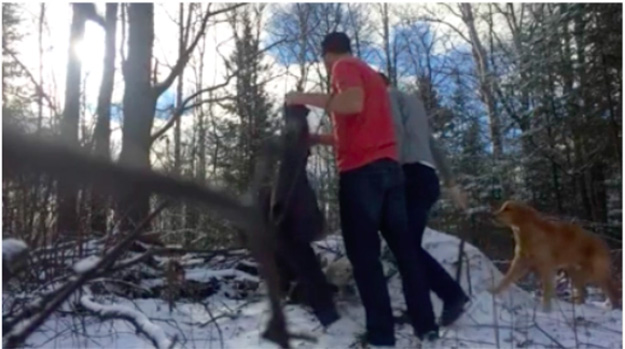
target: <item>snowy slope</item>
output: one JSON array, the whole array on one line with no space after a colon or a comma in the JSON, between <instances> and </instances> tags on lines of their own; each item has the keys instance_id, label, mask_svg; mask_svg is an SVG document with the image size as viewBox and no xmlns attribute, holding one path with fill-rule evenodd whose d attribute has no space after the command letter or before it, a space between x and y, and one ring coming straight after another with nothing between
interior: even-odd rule
<instances>
[{"instance_id":1,"label":"snowy slope","mask_svg":"<svg viewBox=\"0 0 625 349\"><path fill-rule=\"evenodd\" d=\"M438 348L563 348L622 348L622 312L608 310L602 303L594 302L578 307L564 301L556 301L550 314L540 311L539 300L519 288L514 287L495 300L486 290L494 281L498 281L501 275L490 261L474 247L466 243L465 248L470 266L468 275L463 272L462 283L468 293L470 278L473 301L467 313L455 324L442 332L443 338L434 346ZM259 339L269 316L266 303L260 294L241 301L225 298L223 290L205 301L210 311L203 304L179 302L171 315L164 301L150 299L127 300L119 298L95 299L99 304L113 304L117 307L123 306L142 312L172 340L175 335L178 348L276 348L271 344ZM152 343L136 332L133 326L122 320L100 320L88 317L83 325L75 326L82 320L68 317L56 317L49 320L43 328L29 339L28 344L40 348L140 348L153 347ZM285 312L290 325L290 331L311 334L317 337L317 343L293 341L294 348L346 348L355 346L358 335L364 332L364 310L357 301L341 301L338 306L343 318L324 334L314 317L302 307L294 305L287 306ZM428 229L423 240L427 250L455 275L453 264L457 257L459 240L452 236ZM408 325L397 326L397 348L418 348L422 345L414 337ZM340 238L332 236L316 246L332 260L337 257L326 250L341 250ZM395 277L389 282L394 309L404 308L399 279ZM199 279L215 272L195 270L186 277ZM435 313L440 314L441 302L433 295Z\"/></svg>"}]
</instances>

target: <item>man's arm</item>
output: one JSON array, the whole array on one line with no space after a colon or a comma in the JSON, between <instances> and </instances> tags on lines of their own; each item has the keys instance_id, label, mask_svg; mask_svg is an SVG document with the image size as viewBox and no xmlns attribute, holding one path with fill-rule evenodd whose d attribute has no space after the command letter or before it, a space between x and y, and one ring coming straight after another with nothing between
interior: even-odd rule
<instances>
[{"instance_id":1,"label":"man's arm","mask_svg":"<svg viewBox=\"0 0 625 349\"><path fill-rule=\"evenodd\" d=\"M427 114L422 102L417 95L407 99L407 95L400 94L403 99L403 107L407 108L404 115L409 119L403 121L407 127L407 132L412 133L412 137L416 137L417 127L414 117L420 116L426 119L427 135L431 153L435 166L439 174L443 181L444 186L448 188L450 194L453 200L459 208L466 210L468 206L467 197L465 193L459 188L457 184L446 155L443 149L439 145L432 135L431 130L427 121Z\"/></svg>"},{"instance_id":2,"label":"man's arm","mask_svg":"<svg viewBox=\"0 0 625 349\"><path fill-rule=\"evenodd\" d=\"M327 111L339 114L353 114L362 112L364 105L364 94L363 83L360 72L353 63L341 61L335 64L332 73L332 80L338 91L335 95L322 94L318 93L292 93L287 96L287 104L302 104L326 109Z\"/></svg>"},{"instance_id":3,"label":"man's arm","mask_svg":"<svg viewBox=\"0 0 625 349\"><path fill-rule=\"evenodd\" d=\"M331 97L331 95L323 93L310 93L296 92L292 92L286 95L286 104L291 105L303 105L315 107L325 109Z\"/></svg>"},{"instance_id":4,"label":"man's arm","mask_svg":"<svg viewBox=\"0 0 625 349\"><path fill-rule=\"evenodd\" d=\"M429 138L429 143L431 152L435 165L441 176L446 187L450 187L455 185L455 179L445 153L443 149L438 145L438 143L430 133Z\"/></svg>"},{"instance_id":5,"label":"man's arm","mask_svg":"<svg viewBox=\"0 0 625 349\"><path fill-rule=\"evenodd\" d=\"M427 120L427 113L422 102L419 97L415 95L411 96L405 95L407 94L398 93L398 98L400 101L400 108L402 109L403 123L406 128L408 133L414 138L418 137L417 133L418 133L416 121L413 117L420 116ZM453 186L455 183L454 177L444 151L439 145L432 135L429 123L426 121L428 129L427 135L431 153L435 166L442 178L445 186Z\"/></svg>"},{"instance_id":6,"label":"man's arm","mask_svg":"<svg viewBox=\"0 0 625 349\"><path fill-rule=\"evenodd\" d=\"M460 189L456 182L447 158L442 148L440 147L431 134L429 140L432 155L436 166L443 179L444 185L448 188L450 196L459 208L466 211L468 208L468 199L466 193Z\"/></svg>"},{"instance_id":7,"label":"man's arm","mask_svg":"<svg viewBox=\"0 0 625 349\"><path fill-rule=\"evenodd\" d=\"M309 136L309 140L311 145L319 145L334 146L335 144L335 140L333 135L331 134L310 134Z\"/></svg>"},{"instance_id":8,"label":"man's arm","mask_svg":"<svg viewBox=\"0 0 625 349\"><path fill-rule=\"evenodd\" d=\"M287 104L301 104L325 109L329 112L332 112L340 114L353 114L362 112L364 101L364 92L362 87L352 87L333 96L328 94L318 93L290 93L286 99Z\"/></svg>"}]
</instances>

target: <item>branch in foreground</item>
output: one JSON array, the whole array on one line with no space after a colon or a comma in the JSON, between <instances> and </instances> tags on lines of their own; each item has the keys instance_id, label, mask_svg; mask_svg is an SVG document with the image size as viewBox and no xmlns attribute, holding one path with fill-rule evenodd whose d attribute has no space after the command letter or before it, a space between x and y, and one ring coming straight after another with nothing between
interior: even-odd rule
<instances>
[{"instance_id":1,"label":"branch in foreground","mask_svg":"<svg viewBox=\"0 0 625 349\"><path fill-rule=\"evenodd\" d=\"M17 315L11 316L3 317L2 328L3 333L10 333L15 326L23 321L28 318L33 316L38 313L42 311L46 304L48 304L55 296L58 290L54 290L43 294L40 297L27 304L21 309Z\"/></svg>"},{"instance_id":2,"label":"branch in foreground","mask_svg":"<svg viewBox=\"0 0 625 349\"><path fill-rule=\"evenodd\" d=\"M188 199L204 205L243 228L254 229L257 225L257 221L249 219L249 214L254 208L244 204L220 191L200 185L191 181L175 179L147 169L141 169L125 165L116 164L108 160L94 158L84 153L70 149L58 142L41 141L25 135L4 122L3 127L3 168L8 176L18 171L26 171L30 170L46 172L53 176L63 177L77 184L94 184L104 192L123 194L130 189L134 189L153 193L157 193L177 199Z\"/></svg>"},{"instance_id":3,"label":"branch in foreground","mask_svg":"<svg viewBox=\"0 0 625 349\"><path fill-rule=\"evenodd\" d=\"M123 319L133 324L139 333L143 333L154 345L156 348L163 349L171 348L175 344L175 340L170 340L165 334L163 329L151 322L146 315L132 309L119 305L104 305L94 302L89 295L81 296L80 304L86 308L87 310L104 319Z\"/></svg>"},{"instance_id":4,"label":"branch in foreground","mask_svg":"<svg viewBox=\"0 0 625 349\"><path fill-rule=\"evenodd\" d=\"M125 252L133 241L140 235L142 231L152 220L157 215L167 206L164 202L142 222L138 225L136 229L113 248L91 269L62 286L49 303L44 305L42 311L36 315L17 330L6 334L3 337L4 347L13 348L22 346L25 341L35 330L39 328L54 311L69 298L70 295L80 288L88 281L98 275L98 270L107 269ZM5 133L5 139L7 138Z\"/></svg>"},{"instance_id":5,"label":"branch in foreground","mask_svg":"<svg viewBox=\"0 0 625 349\"><path fill-rule=\"evenodd\" d=\"M205 205L228 220L245 229L253 257L260 263L261 276L267 283L272 316L266 329L263 334L264 338L279 345L283 348L289 348L289 338L305 338L287 332L285 319L280 299L279 279L274 257L275 233L273 227L267 227L263 218L258 200L252 199L273 166L276 144L272 142L266 144L260 156L247 200L242 202L215 190L192 182L173 178L152 171L126 165L114 164L108 160L95 158L67 147L61 141L45 142L31 136L27 136L4 121L3 126L3 168L9 176L21 171L42 171L54 176L61 176L76 184L84 183L97 185L100 189L120 193L126 192L131 188L164 195L174 198L192 200ZM108 253L96 267L88 272L80 275L77 280L69 283L60 290L58 296L37 315L16 333L10 333L6 340L12 348L19 345L35 330L79 287L100 270L109 268L113 263L128 247L150 221L165 206L163 205L133 232Z\"/></svg>"},{"instance_id":6,"label":"branch in foreground","mask_svg":"<svg viewBox=\"0 0 625 349\"><path fill-rule=\"evenodd\" d=\"M285 317L282 311L280 296L279 276L275 262L275 231L271 225L265 223L260 207L262 207L259 201L258 193L264 180L269 173L275 160L275 144L268 143L261 149L261 155L256 165L248 194L248 199L252 200L256 209L252 210L251 214L255 221L259 222L256 234L248 234L248 243L253 256L262 266L260 269L261 276L266 282L272 316L262 337L277 344L282 348L289 348L289 335L287 331Z\"/></svg>"}]
</instances>

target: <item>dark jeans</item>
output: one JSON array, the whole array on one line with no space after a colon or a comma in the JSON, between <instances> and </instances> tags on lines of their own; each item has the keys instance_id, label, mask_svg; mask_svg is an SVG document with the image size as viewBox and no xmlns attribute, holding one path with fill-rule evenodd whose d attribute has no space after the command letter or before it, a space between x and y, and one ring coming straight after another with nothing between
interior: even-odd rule
<instances>
[{"instance_id":1,"label":"dark jeans","mask_svg":"<svg viewBox=\"0 0 625 349\"><path fill-rule=\"evenodd\" d=\"M415 332L419 336L437 328L435 322L426 278L414 248L417 243L414 234L409 234L406 213L403 175L399 164L391 160L380 160L357 169L348 171L340 174L339 191L340 212L342 231L347 255L353 266L354 277L366 312L367 336L369 343L376 345L395 345L394 322L388 290L380 259L381 242L378 234L380 230L396 259L402 280L404 294L408 310Z\"/></svg>"},{"instance_id":2,"label":"dark jeans","mask_svg":"<svg viewBox=\"0 0 625 349\"><path fill-rule=\"evenodd\" d=\"M466 297L465 293L460 286L446 271L426 250L422 248L422 240L430 210L440 195L439 179L434 169L419 163L403 164L403 168L406 184L406 204L408 215L409 229L417 239L417 247L419 251L420 263L425 271L430 288L442 301L452 303Z\"/></svg>"}]
</instances>

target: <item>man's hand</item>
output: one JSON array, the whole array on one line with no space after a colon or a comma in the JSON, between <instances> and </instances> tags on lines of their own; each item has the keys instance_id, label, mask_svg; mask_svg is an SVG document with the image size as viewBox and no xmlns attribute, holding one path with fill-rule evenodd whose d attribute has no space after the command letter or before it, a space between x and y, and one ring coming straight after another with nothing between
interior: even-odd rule
<instances>
[{"instance_id":1,"label":"man's hand","mask_svg":"<svg viewBox=\"0 0 625 349\"><path fill-rule=\"evenodd\" d=\"M335 144L334 136L331 134L310 134L309 137L309 141L310 145L321 145L334 146Z\"/></svg>"},{"instance_id":2,"label":"man's hand","mask_svg":"<svg viewBox=\"0 0 625 349\"><path fill-rule=\"evenodd\" d=\"M328 94L318 93L289 92L285 97L285 103L288 105L302 105L315 107L324 109L328 107L328 102L330 97Z\"/></svg>"},{"instance_id":3,"label":"man's hand","mask_svg":"<svg viewBox=\"0 0 625 349\"><path fill-rule=\"evenodd\" d=\"M352 114L362 112L364 105L364 91L362 87L353 87L333 96L323 93L315 93L289 92L285 97L285 101L286 105L302 105L315 107L324 109L328 112L332 112L342 114Z\"/></svg>"},{"instance_id":4,"label":"man's hand","mask_svg":"<svg viewBox=\"0 0 625 349\"><path fill-rule=\"evenodd\" d=\"M449 192L452 199L455 203L457 207L461 209L466 211L468 207L467 198L466 193L461 190L456 184L454 184L449 187Z\"/></svg>"},{"instance_id":5,"label":"man's hand","mask_svg":"<svg viewBox=\"0 0 625 349\"><path fill-rule=\"evenodd\" d=\"M302 95L304 94L300 92L290 92L286 94L285 99L285 103L288 105L304 105Z\"/></svg>"}]
</instances>

